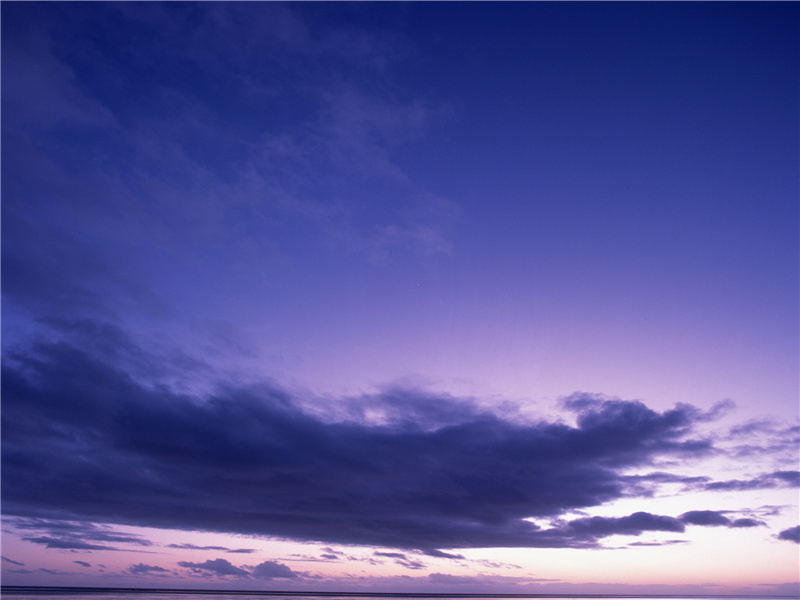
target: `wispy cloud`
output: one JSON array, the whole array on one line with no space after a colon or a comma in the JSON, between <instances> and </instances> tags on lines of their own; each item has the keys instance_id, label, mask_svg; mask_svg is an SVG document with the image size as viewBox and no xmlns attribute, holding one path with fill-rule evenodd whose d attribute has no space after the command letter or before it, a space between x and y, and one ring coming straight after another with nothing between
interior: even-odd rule
<instances>
[{"instance_id":1,"label":"wispy cloud","mask_svg":"<svg viewBox=\"0 0 800 600\"><path fill-rule=\"evenodd\" d=\"M121 533L105 525L98 525L93 523L42 518L21 518L7 519L7 524L21 534L23 540L55 549L86 550L120 550L120 547L108 543L148 547L153 543L137 535ZM125 550L131 551L130 547Z\"/></svg>"},{"instance_id":2,"label":"wispy cloud","mask_svg":"<svg viewBox=\"0 0 800 600\"><path fill-rule=\"evenodd\" d=\"M783 487L800 487L800 471L777 471L770 473L763 474L751 479L710 482L704 485L704 488L710 490L740 490L767 489Z\"/></svg>"},{"instance_id":3,"label":"wispy cloud","mask_svg":"<svg viewBox=\"0 0 800 600\"><path fill-rule=\"evenodd\" d=\"M375 551L373 556L380 557L384 557L394 559L393 562L408 569L415 570L422 569L426 566L423 562L410 558L405 554L397 552L389 552Z\"/></svg>"}]
</instances>

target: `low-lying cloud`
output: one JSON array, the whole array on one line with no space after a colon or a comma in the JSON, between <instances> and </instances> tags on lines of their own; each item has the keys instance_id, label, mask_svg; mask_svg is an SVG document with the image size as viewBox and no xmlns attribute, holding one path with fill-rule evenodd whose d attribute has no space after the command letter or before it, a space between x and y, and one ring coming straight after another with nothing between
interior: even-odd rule
<instances>
[{"instance_id":1,"label":"low-lying cloud","mask_svg":"<svg viewBox=\"0 0 800 600\"><path fill-rule=\"evenodd\" d=\"M142 563L138 563L140 564L131 565L128 570L131 574L138 575L144 575L159 574L168 573L169 571L162 567L153 565L149 565Z\"/></svg>"},{"instance_id":2,"label":"low-lying cloud","mask_svg":"<svg viewBox=\"0 0 800 600\"><path fill-rule=\"evenodd\" d=\"M197 397L139 383L112 361L63 342L51 342L8 354L2 365L3 512L19 517L18 528L32 531L25 539L51 548L113 549L115 543L147 545L148 541L85 523L110 523L279 537L289 539L422 550L432 556L460 557L440 550L475 547L597 547L603 537L652 531L678 533L688 524L750 527L761 523L696 510L675 518L641 511L621 518L590 517L561 522L560 516L632 495L648 496L640 487L681 478L662 472L634 479L622 472L648 467L662 460L694 460L715 453L713 439L694 433L694 426L711 415L684 403L660 414L641 403L578 393L565 400L564 408L576 418L574 426L561 421L516 422L448 397L417 390L395 390L356 401L392 408L392 416L376 423L360 419L330 419L304 411L305 400L277 387L222 387L209 397ZM778 471L756 479L763 484L797 485L797 472ZM205 572L228 569L223 558L211 563L185 563L185 567ZM65 523L61 531L44 528L43 523ZM746 483L723 489L750 489ZM691 482L709 488L712 482Z\"/></svg>"},{"instance_id":3,"label":"low-lying cloud","mask_svg":"<svg viewBox=\"0 0 800 600\"><path fill-rule=\"evenodd\" d=\"M218 558L200 563L185 561L177 562L178 566L188 569L197 574L208 576L246 578L253 578L265 580L282 579L293 579L300 576L286 565L273 561L266 561L254 566L247 566L237 567L225 559Z\"/></svg>"},{"instance_id":4,"label":"low-lying cloud","mask_svg":"<svg viewBox=\"0 0 800 600\"><path fill-rule=\"evenodd\" d=\"M249 577L249 572L234 566L228 560L218 558L213 560L207 560L202 563L196 563L185 561L178 562L179 566L190 569L196 573L201 573L208 572L220 576L226 576Z\"/></svg>"}]
</instances>

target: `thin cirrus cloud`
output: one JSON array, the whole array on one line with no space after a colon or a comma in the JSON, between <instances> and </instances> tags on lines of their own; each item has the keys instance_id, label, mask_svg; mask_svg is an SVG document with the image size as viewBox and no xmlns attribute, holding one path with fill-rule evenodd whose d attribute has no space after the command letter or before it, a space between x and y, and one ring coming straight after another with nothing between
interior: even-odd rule
<instances>
[{"instance_id":1,"label":"thin cirrus cloud","mask_svg":"<svg viewBox=\"0 0 800 600\"><path fill-rule=\"evenodd\" d=\"M691 511L677 517L638 511L625 517L592 517L560 522L560 516L638 493L641 481L631 481L624 471L664 460L700 460L717 452L712 438L695 431L709 414L685 404L658 414L642 403L578 393L564 400L563 407L576 416L574 426L560 421L512 421L454 398L405 388L355 400L356 416L370 401L377 407L394 406L380 424L361 419L328 420L305 411L297 395L271 384L247 387L222 385L209 397L197 397L139 383L115 362L115 356L98 352L103 340L77 347L65 341L43 341L8 355L2 373L3 408L4 514L17 517L14 525L28 541L52 548L113 549L113 544L150 545L146 540L92 524L106 522L176 529L193 529L314 541L422 550L434 556L443 549L478 547L602 547L602 540L613 535L637 536L644 532L682 533L686 525L744 527L761 524L745 518L732 520L717 511ZM797 486L796 472L778 471L754 478L763 484ZM193 569L208 570L224 564L193 563ZM95 328L94 336L114 335L113 329ZM676 478L658 471L651 479L669 481ZM207 480L225 484L208 488ZM40 494L43 485L52 493Z\"/></svg>"}]
</instances>

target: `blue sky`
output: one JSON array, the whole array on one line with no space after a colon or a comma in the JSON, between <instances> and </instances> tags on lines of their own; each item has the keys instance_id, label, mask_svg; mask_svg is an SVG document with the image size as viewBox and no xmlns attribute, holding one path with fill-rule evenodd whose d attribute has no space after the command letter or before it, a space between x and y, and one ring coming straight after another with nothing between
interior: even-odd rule
<instances>
[{"instance_id":1,"label":"blue sky","mask_svg":"<svg viewBox=\"0 0 800 600\"><path fill-rule=\"evenodd\" d=\"M798 7L793 3L2 3L3 582L327 589L621 593L798 590Z\"/></svg>"}]
</instances>

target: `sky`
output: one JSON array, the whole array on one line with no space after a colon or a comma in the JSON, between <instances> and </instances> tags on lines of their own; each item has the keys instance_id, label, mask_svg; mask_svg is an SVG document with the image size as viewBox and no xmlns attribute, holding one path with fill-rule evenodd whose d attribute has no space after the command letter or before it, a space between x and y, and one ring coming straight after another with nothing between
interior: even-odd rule
<instances>
[{"instance_id":1,"label":"sky","mask_svg":"<svg viewBox=\"0 0 800 600\"><path fill-rule=\"evenodd\" d=\"M800 8L797 3L540 3L4 2L2 21L2 584L394 592L800 594L800 428L798 424Z\"/></svg>"}]
</instances>

